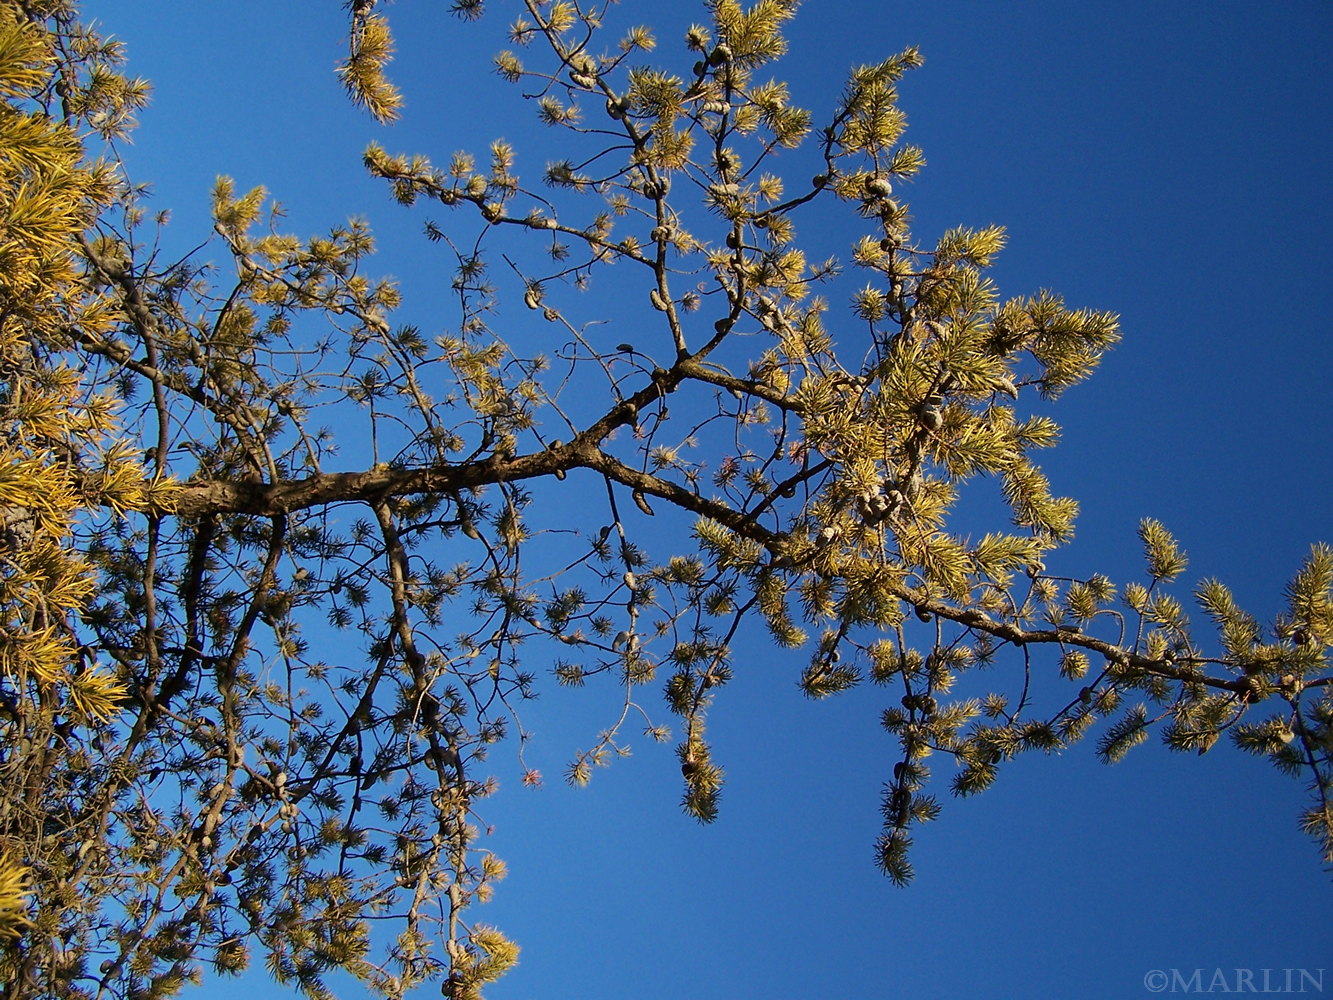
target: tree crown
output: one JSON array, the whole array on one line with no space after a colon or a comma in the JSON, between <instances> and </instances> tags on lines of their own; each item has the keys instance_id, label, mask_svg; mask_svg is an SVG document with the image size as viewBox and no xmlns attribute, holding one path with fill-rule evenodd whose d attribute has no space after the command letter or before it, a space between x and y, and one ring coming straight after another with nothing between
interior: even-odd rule
<instances>
[{"instance_id":1,"label":"tree crown","mask_svg":"<svg viewBox=\"0 0 1333 1000\"><path fill-rule=\"evenodd\" d=\"M1101 725L1096 753L1116 761L1157 726L1172 749L1206 751L1224 734L1313 785L1304 823L1330 859L1328 647L1333 641L1333 551L1318 545L1290 584L1285 614L1264 628L1215 580L1192 595L1214 628L1200 635L1171 588L1187 561L1163 524L1142 522L1145 578L1118 587L1107 576L1048 573L1047 564L1072 534L1078 504L1054 493L1034 456L1059 436L1045 405L1090 375L1120 335L1115 314L1069 306L1052 291L1004 299L987 272L1005 242L1001 228L953 229L923 244L900 191L925 160L904 138L896 84L922 57L913 49L852 71L826 115L796 107L776 73L795 2L713 2L680 45L660 53L648 27L613 30L603 9L528 0L494 62L554 131L542 175L521 176L509 143L439 161L369 145L364 166L403 204L447 212L426 233L452 263L455 314L438 336L402 321L395 283L372 275L374 238L356 219L313 239L289 235L265 191L216 182L211 253L166 261L145 234L144 194L88 151L125 135L148 89L122 73L120 47L80 22L74 3L0 3L0 216L4 221L0 340L8 453L3 464L4 732L0 969L34 995L168 996L208 961L223 973L244 969L256 944L273 976L320 996L329 970L347 970L387 997L439 980L450 997L474 997L515 963L518 945L471 915L506 871L477 834L492 747L528 740L521 719L546 661L561 684L617 684L624 710L565 774L579 784L625 749L632 726L676 745L688 814L715 819L725 779L704 725L736 668L735 637L755 618L778 646L808 649L801 689L819 699L870 681L890 694L881 720L902 751L886 777L877 863L895 883L911 880L911 831L938 815L931 765L943 761L955 795L980 793L1017 754L1065 748ZM353 100L382 122L400 114L389 17L371 0L355 0L340 78ZM999 482L1005 512L980 538L955 513L972 482ZM798 230L813 211L841 213L846 252L819 261ZM393 935L371 935L369 917L394 917Z\"/></svg>"}]
</instances>

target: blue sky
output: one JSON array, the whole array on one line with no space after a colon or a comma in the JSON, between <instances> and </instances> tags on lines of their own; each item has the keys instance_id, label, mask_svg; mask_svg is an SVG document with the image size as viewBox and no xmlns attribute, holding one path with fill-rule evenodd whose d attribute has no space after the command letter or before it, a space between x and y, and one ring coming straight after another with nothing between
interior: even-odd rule
<instances>
[{"instance_id":1,"label":"blue sky","mask_svg":"<svg viewBox=\"0 0 1333 1000\"><path fill-rule=\"evenodd\" d=\"M492 758L503 791L485 805L511 876L482 916L519 940L522 964L491 993L495 998L776 998L1139 997L1151 969L1328 968L1324 989L1333 993L1333 887L1295 821L1305 789L1224 744L1200 759L1145 745L1115 768L1096 764L1090 743L1055 757L1018 760L983 797L953 802L916 836L916 884L895 890L872 866L879 793L897 749L876 723L887 693L870 688L812 705L795 688L802 661L777 655L754 637L712 719L710 733L730 778L719 822L703 829L678 811L678 767L669 749L644 745L578 792L558 782L562 762L604 722L595 706L551 685L529 721L540 737L531 754L550 780L539 792L520 789L511 756ZM1333 358L1326 298L1333 255L1329 163L1333 161L1333 8L1323 3L903 3L809 0L791 29L792 52L782 65L796 101L819 112L831 106L846 67L918 44L927 62L901 85L910 141L924 148L929 166L906 193L924 241L953 225L1005 224L1011 237L994 276L1010 296L1050 286L1074 305L1118 311L1126 337L1092 381L1071 391L1052 412L1065 428L1061 447L1041 459L1057 490L1082 501L1078 535L1060 566L1128 582L1141 570L1134 527L1144 515L1164 520L1192 556L1187 581L1217 575L1262 619L1277 611L1282 588L1313 540L1331 540L1328 375ZM208 192L217 173L269 188L288 208L288 229L312 234L356 213L370 218L384 248L379 269L402 280L408 318L434 333L448 268L420 236L422 216L397 207L359 163L366 142L437 158L506 136L530 172L544 161L531 111L488 71L507 12L471 27L448 16L445 3L403 0L388 7L400 44L393 72L409 102L400 125L380 129L349 107L331 73L346 30L338 3L102 1L84 5L130 46L131 70L154 80L157 95L125 157L134 180L153 182L156 206L174 212L166 243L187 250L207 237ZM627 4L625 8L658 27L664 53L701 14L690 4ZM252 996L280 995L260 972L243 983Z\"/></svg>"}]
</instances>

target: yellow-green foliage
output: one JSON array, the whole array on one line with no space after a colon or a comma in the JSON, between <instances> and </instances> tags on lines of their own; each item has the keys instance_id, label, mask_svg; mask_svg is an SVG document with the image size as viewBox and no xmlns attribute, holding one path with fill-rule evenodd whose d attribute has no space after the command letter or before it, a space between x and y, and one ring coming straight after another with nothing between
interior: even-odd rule
<instances>
[{"instance_id":1,"label":"yellow-green foliage","mask_svg":"<svg viewBox=\"0 0 1333 1000\"><path fill-rule=\"evenodd\" d=\"M91 566L70 545L75 519L104 508L112 512L169 508L173 494L169 481L150 482L131 445L120 440L112 397L88 392L78 371L58 359L80 333L99 335L110 328L110 313L81 280L79 239L107 194L102 169L85 164L83 149L72 129L41 112L30 100L47 86L55 67L51 45L16 3L0 4L0 248L0 488L0 672L21 701L15 712L29 721L59 713L79 725L94 726L113 716L126 688L112 670L80 654L71 622L85 608L96 582ZM25 923L21 870L11 859L31 846L10 842L0 869L0 933L13 934ZM90 109L116 88L103 81L101 92L84 97ZM98 120L109 129L112 116L104 112Z\"/></svg>"},{"instance_id":2,"label":"yellow-green foliage","mask_svg":"<svg viewBox=\"0 0 1333 1000\"><path fill-rule=\"evenodd\" d=\"M378 122L384 123L398 119L403 101L401 94L386 76L385 67L393 57L394 45L387 19L380 15L373 15L368 17L355 19L350 41L352 52L340 66L338 71L352 99L367 110Z\"/></svg>"}]
</instances>

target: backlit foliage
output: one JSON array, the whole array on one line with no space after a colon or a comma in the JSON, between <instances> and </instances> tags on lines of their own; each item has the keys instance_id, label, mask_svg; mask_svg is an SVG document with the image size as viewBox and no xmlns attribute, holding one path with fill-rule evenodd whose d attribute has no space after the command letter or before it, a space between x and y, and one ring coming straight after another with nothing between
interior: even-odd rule
<instances>
[{"instance_id":1,"label":"backlit foliage","mask_svg":"<svg viewBox=\"0 0 1333 1000\"><path fill-rule=\"evenodd\" d=\"M454 312L414 326L394 284L371 275L372 233L357 219L314 238L288 234L268 193L217 180L210 246L177 264L156 253L143 199L97 151L130 127L148 86L121 73L121 49L80 22L72 1L0 2L0 363L3 367L0 566L0 974L16 997L165 997L209 971L235 975L257 960L279 981L321 998L335 969L392 998L428 983L451 998L476 998L518 961L518 945L475 916L506 872L481 835L495 747L524 752L523 708L542 680L618 691L617 713L565 773L580 785L627 750L635 727L676 746L686 812L706 822L724 808L725 766L707 740L708 711L746 661L736 651L751 628L806 656L799 683L812 699L875 685L883 724L902 750L885 781L878 863L893 882L909 882L911 833L940 812L933 782L964 796L985 790L1020 752L1061 750L1088 735L1109 762L1157 732L1172 749L1206 752L1223 736L1309 782L1315 796L1302 822L1333 861L1327 652L1333 641L1333 552L1319 545L1292 581L1280 619L1260 624L1215 580L1192 595L1210 625L1197 631L1174 589L1187 561L1163 524L1143 521L1144 579L1054 575L1046 563L1073 534L1078 504L1055 493L1037 458L1059 438L1047 404L1090 375L1120 335L1114 314L1069 305L1049 290L1006 299L987 275L1006 238L996 226L916 237L901 187L925 166L898 105L897 82L922 59L914 49L856 69L818 111L797 107L778 74L794 0L711 1L680 43L597 4L524 0L492 13L512 18L494 66L551 131L528 176L510 144L431 157L368 146L364 164L398 203L427 213L428 252L452 268ZM342 84L381 123L404 106L386 71L393 48L389 15L372 0L352 0ZM957 525L960 498L989 478L1004 509L979 532ZM835 248L799 237L814 212L843 222ZM453 11L468 21L488 23L481 0L458 0Z\"/></svg>"},{"instance_id":2,"label":"backlit foliage","mask_svg":"<svg viewBox=\"0 0 1333 1000\"><path fill-rule=\"evenodd\" d=\"M72 848L84 834L72 827L87 744L116 715L129 690L118 669L85 644L79 618L88 609L97 583L95 570L73 539L78 521L106 530L126 512L168 508L173 495L171 482L151 477L137 459L138 446L118 437L117 400L107 387L96 388L81 374L77 347L80 336L106 336L115 326L116 309L88 287L80 263L82 233L108 199L111 176L86 164L75 131L44 113L42 104L58 94L68 103L73 96L58 71L58 53L43 23L32 24L18 4L0 5L0 265L0 576L0 781L5 785L0 817L0 979L15 982L19 941L53 933L59 918L49 888L77 894ZM30 913L29 894L48 904ZM83 99L93 116L97 97Z\"/></svg>"}]
</instances>

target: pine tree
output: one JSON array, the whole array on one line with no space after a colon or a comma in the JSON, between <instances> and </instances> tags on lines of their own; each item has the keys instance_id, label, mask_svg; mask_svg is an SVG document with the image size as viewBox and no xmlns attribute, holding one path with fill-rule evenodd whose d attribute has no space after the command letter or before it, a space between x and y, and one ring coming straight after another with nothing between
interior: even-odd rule
<instances>
[{"instance_id":1,"label":"pine tree","mask_svg":"<svg viewBox=\"0 0 1333 1000\"><path fill-rule=\"evenodd\" d=\"M79 801L98 794L110 759L94 763L85 740L116 717L128 691L116 665L104 661L83 640L89 636L80 623L97 585L96 570L74 539L76 517L101 526L170 501L172 483L147 473L118 423L116 394L84 377L76 349L79 337L105 336L117 323L112 302L88 292L80 263L82 234L109 201L113 178L106 169L90 164L73 129L46 113L46 103L69 94L49 29L15 4L0 5L0 228L0 420L5 430L0 452L0 708L4 753L0 776L7 788L0 802L0 936L7 950L0 962L0 977L10 982L31 979L28 955L40 955L58 969L59 956L27 947L27 942L59 933L62 908L77 909L92 858L105 852ZM54 841L86 838L95 849L76 857ZM30 893L40 901L34 908L26 905Z\"/></svg>"},{"instance_id":2,"label":"pine tree","mask_svg":"<svg viewBox=\"0 0 1333 1000\"><path fill-rule=\"evenodd\" d=\"M1098 756L1114 762L1156 730L1171 749L1205 752L1223 736L1310 782L1315 797L1302 822L1333 863L1327 650L1333 643L1333 550L1318 545L1290 583L1284 616L1262 626L1215 580L1192 593L1213 628L1195 630L1174 587L1187 560L1163 524L1142 522L1145 578L1118 586L1104 575L1053 576L1045 563L1073 534L1077 502L1054 495L1034 456L1057 441L1056 423L1028 411L1089 377L1120 335L1114 313L1071 307L1054 293L1004 299L987 274L1006 237L995 226L918 241L899 190L925 160L904 138L896 84L922 60L914 48L851 72L829 115L816 119L775 78L796 0L711 1L683 44L660 55L647 26L609 37L597 14L573 2L525 0L495 64L554 130L542 176L520 178L507 143L441 164L371 145L364 164L404 206L433 202L451 214L428 234L452 254L458 316L439 338L401 321L395 284L367 276L375 241L358 220L311 239L288 234L268 193L217 181L210 252L167 263L144 238L144 198L98 150L131 129L148 85L123 74L121 48L81 21L73 0L0 0L0 419L0 568L0 974L16 997L166 997L210 967L234 974L258 955L276 979L324 997L328 972L344 969L387 998L436 982L452 998L477 997L517 961L518 945L472 916L506 872L477 836L489 750L509 738L549 662L559 683L622 686L626 714L570 763L567 779L580 784L625 749L631 718L664 694L674 724L651 723L650 737L677 741L685 811L704 822L718 815L725 774L707 739L708 710L733 676L735 636L748 618L762 621L776 644L810 653L800 683L811 699L880 684L902 756L885 779L879 865L896 884L911 881L911 833L938 814L932 761L958 796L984 791L1019 753L1063 748L1093 734ZM374 0L352 0L341 83L379 121L399 115L390 20ZM952 512L971 481L1000 481L1009 520L977 540L956 531ZM796 228L815 209L845 219L847 262L809 260ZM850 297L863 348L836 343L827 319ZM786 176L779 152L801 149L820 162L815 176ZM500 302L523 304L532 323L499 322ZM391 940L371 936L369 916L396 918ZM457 15L481 18L481 0L457 0Z\"/></svg>"}]
</instances>

